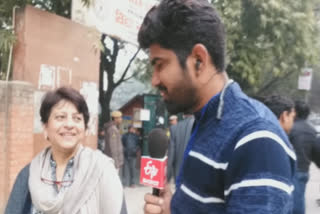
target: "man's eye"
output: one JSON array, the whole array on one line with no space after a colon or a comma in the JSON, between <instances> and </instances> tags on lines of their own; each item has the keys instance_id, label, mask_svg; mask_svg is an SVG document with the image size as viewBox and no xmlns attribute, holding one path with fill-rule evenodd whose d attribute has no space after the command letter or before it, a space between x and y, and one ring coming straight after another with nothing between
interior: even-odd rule
<instances>
[{"instance_id":1,"label":"man's eye","mask_svg":"<svg viewBox=\"0 0 320 214\"><path fill-rule=\"evenodd\" d=\"M156 69L159 70L161 70L163 66L163 65L164 64L160 63L156 65Z\"/></svg>"}]
</instances>

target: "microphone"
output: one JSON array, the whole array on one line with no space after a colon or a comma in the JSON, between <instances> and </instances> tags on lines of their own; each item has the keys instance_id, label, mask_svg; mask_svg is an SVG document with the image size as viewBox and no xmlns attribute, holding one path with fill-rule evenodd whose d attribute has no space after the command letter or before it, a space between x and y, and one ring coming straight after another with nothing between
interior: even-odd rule
<instances>
[{"instance_id":1,"label":"microphone","mask_svg":"<svg viewBox=\"0 0 320 214\"><path fill-rule=\"evenodd\" d=\"M153 129L149 134L148 139L148 147L149 153L151 158L161 158L165 157L168 147L168 143L169 141L167 136L164 130L160 128L155 128L157 129ZM156 188L153 188L153 190L152 194L158 196L160 195L160 189ZM163 168L166 168L166 164L165 162L165 167ZM166 172L164 172L164 175L166 175Z\"/></svg>"},{"instance_id":2,"label":"microphone","mask_svg":"<svg viewBox=\"0 0 320 214\"><path fill-rule=\"evenodd\" d=\"M164 184L166 180L166 169L167 159L166 154L168 146L169 140L164 130L160 128L155 128L149 133L148 138L148 149L150 156L142 156L141 159L140 182L142 184L153 187L153 195L159 196L160 190L164 188Z\"/></svg>"},{"instance_id":3,"label":"microphone","mask_svg":"<svg viewBox=\"0 0 320 214\"><path fill-rule=\"evenodd\" d=\"M148 149L149 153L152 158L161 158L165 157L168 148L168 144L169 140L164 130L160 128L155 128L149 133L148 140Z\"/></svg>"}]
</instances>

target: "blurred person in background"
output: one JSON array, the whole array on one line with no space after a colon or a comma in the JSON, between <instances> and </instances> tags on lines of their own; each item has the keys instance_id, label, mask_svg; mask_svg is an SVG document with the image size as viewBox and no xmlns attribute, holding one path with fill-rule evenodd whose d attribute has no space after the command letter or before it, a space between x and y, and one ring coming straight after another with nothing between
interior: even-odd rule
<instances>
[{"instance_id":1,"label":"blurred person in background","mask_svg":"<svg viewBox=\"0 0 320 214\"><path fill-rule=\"evenodd\" d=\"M139 145L137 153L136 168L138 170L140 170L140 164L143 148L143 129L141 128L137 128L136 131L137 136L138 134L139 140ZM139 175L139 172L138 173Z\"/></svg>"},{"instance_id":2,"label":"blurred person in background","mask_svg":"<svg viewBox=\"0 0 320 214\"><path fill-rule=\"evenodd\" d=\"M120 131L120 126L122 122L122 113L119 111L113 111L111 114L111 121L107 123L104 125L105 133L105 144L104 153L108 156L114 159L114 164L120 175L122 174L121 172L124 161L123 148Z\"/></svg>"},{"instance_id":3,"label":"blurred person in background","mask_svg":"<svg viewBox=\"0 0 320 214\"><path fill-rule=\"evenodd\" d=\"M293 214L305 214L305 193L306 185L309 179L309 171L310 163L314 162L319 169L320 165L320 142L317 142L317 135L316 131L307 121L310 111L308 104L303 101L295 101L296 119L294 125L289 136L292 144L294 148L297 155L297 170L295 178L295 189L293 193L294 199L294 205Z\"/></svg>"},{"instance_id":4,"label":"blurred person in background","mask_svg":"<svg viewBox=\"0 0 320 214\"><path fill-rule=\"evenodd\" d=\"M131 124L128 128L128 132L122 136L122 140L124 153L124 163L123 178L123 182L124 186L135 187L136 175L136 170L137 152L139 151L140 141L139 137L136 132L136 128L134 128Z\"/></svg>"},{"instance_id":5,"label":"blurred person in background","mask_svg":"<svg viewBox=\"0 0 320 214\"><path fill-rule=\"evenodd\" d=\"M229 79L225 70L225 49L226 41L223 24L217 12L207 0L163 0L157 5L150 9L143 21L138 36L138 40L141 48L148 49L149 58L153 68L152 85L158 88L168 110L172 114L193 112L195 116L195 126L185 150L181 169L176 180L176 190L173 196L169 184L161 192L159 197L146 193L144 210L146 214L153 213L169 214L222 213L255 214L259 213L288 214L292 211L293 176L296 156L286 134L273 114L265 105L245 95L237 83Z\"/></svg>"},{"instance_id":6,"label":"blurred person in background","mask_svg":"<svg viewBox=\"0 0 320 214\"><path fill-rule=\"evenodd\" d=\"M169 118L169 122L170 126L175 125L178 123L178 117L175 115L171 115Z\"/></svg>"},{"instance_id":7,"label":"blurred person in background","mask_svg":"<svg viewBox=\"0 0 320 214\"><path fill-rule=\"evenodd\" d=\"M275 115L278 119L280 123L281 126L287 134L289 134L293 126L296 114L295 109L295 105L292 99L291 98L279 95L272 95L270 96L269 96L264 99L264 103Z\"/></svg>"},{"instance_id":8,"label":"blurred person in background","mask_svg":"<svg viewBox=\"0 0 320 214\"><path fill-rule=\"evenodd\" d=\"M97 148L101 151L103 152L105 147L105 132L103 128L99 128L98 135L98 143Z\"/></svg>"},{"instance_id":9,"label":"blurred person in background","mask_svg":"<svg viewBox=\"0 0 320 214\"><path fill-rule=\"evenodd\" d=\"M126 213L123 189L112 159L104 155L98 150L94 150L83 146L86 136L87 125L89 120L89 116L87 104L82 96L79 92L71 88L63 87L47 93L42 102L40 109L40 114L44 129L44 136L50 145L39 153L18 175L11 193L6 209L5 214L30 214L64 213L87 214L121 213Z\"/></svg>"},{"instance_id":10,"label":"blurred person in background","mask_svg":"<svg viewBox=\"0 0 320 214\"><path fill-rule=\"evenodd\" d=\"M169 125L166 129L166 134L169 139L172 131L172 127L178 123L178 117L175 115L171 115L169 118Z\"/></svg>"},{"instance_id":11,"label":"blurred person in background","mask_svg":"<svg viewBox=\"0 0 320 214\"><path fill-rule=\"evenodd\" d=\"M190 138L192 129L194 122L194 116L189 114L185 114L184 119L180 121L175 125L170 128L170 141L168 149L167 175L167 179L168 183L173 177L174 182L176 181L176 177L178 176L180 168L182 164L183 159L183 155L187 144Z\"/></svg>"}]
</instances>

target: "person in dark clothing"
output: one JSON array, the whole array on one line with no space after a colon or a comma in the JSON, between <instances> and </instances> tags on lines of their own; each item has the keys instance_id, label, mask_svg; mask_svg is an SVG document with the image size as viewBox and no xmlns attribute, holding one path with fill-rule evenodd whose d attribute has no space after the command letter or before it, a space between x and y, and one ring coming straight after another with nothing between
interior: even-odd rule
<instances>
[{"instance_id":1,"label":"person in dark clothing","mask_svg":"<svg viewBox=\"0 0 320 214\"><path fill-rule=\"evenodd\" d=\"M124 186L128 186L133 187L135 186L136 172L136 167L137 153L139 149L139 144L140 140L138 135L136 134L136 130L133 126L129 126L128 131L128 133L124 134L122 137L122 141L124 153L124 171L123 180Z\"/></svg>"},{"instance_id":2,"label":"person in dark clothing","mask_svg":"<svg viewBox=\"0 0 320 214\"><path fill-rule=\"evenodd\" d=\"M113 119L105 124L104 123L105 135L105 141L104 152L107 156L111 157L114 161L115 166L118 171L120 176L121 176L121 171L124 163L123 148L121 141L120 124L121 126L122 120L122 113L119 111L113 111L111 114L111 119Z\"/></svg>"},{"instance_id":3,"label":"person in dark clothing","mask_svg":"<svg viewBox=\"0 0 320 214\"><path fill-rule=\"evenodd\" d=\"M105 147L105 130L103 128L99 128L98 136L98 140L97 149L98 149L103 152Z\"/></svg>"},{"instance_id":4,"label":"person in dark clothing","mask_svg":"<svg viewBox=\"0 0 320 214\"><path fill-rule=\"evenodd\" d=\"M289 134L293 126L296 114L293 100L288 97L283 96L279 95L272 95L267 97L266 97L263 102L275 115L278 119L282 128L284 129L287 134Z\"/></svg>"},{"instance_id":5,"label":"person in dark clothing","mask_svg":"<svg viewBox=\"0 0 320 214\"><path fill-rule=\"evenodd\" d=\"M194 122L194 116L192 115L187 115L183 120L178 122L177 124L170 127L170 141L168 149L168 153L167 174L167 181L170 181L172 177L176 182L176 177L178 176L180 168L182 164L184 151L189 140Z\"/></svg>"},{"instance_id":6,"label":"person in dark clothing","mask_svg":"<svg viewBox=\"0 0 320 214\"><path fill-rule=\"evenodd\" d=\"M306 120L310 112L309 106L305 102L301 101L295 101L296 116L296 120L289 136L292 144L295 150L297 157L297 170L294 182L295 186L295 189L293 193L294 201L293 214L305 214L305 192L306 184L309 179L309 167L311 162L314 162L320 168L320 143L316 139L316 131Z\"/></svg>"}]
</instances>

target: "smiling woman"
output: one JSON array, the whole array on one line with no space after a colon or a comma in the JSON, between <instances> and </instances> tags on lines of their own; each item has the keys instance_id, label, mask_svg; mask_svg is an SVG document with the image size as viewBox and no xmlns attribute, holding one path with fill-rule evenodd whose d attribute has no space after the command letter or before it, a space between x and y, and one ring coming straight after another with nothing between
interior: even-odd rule
<instances>
[{"instance_id":1,"label":"smiling woman","mask_svg":"<svg viewBox=\"0 0 320 214\"><path fill-rule=\"evenodd\" d=\"M49 213L99 214L100 213L126 213L126 208L124 199L122 186L113 163L112 159L104 155L98 150L94 150L82 146L86 136L85 134L89 118L88 107L83 97L79 92L71 88L63 87L46 94L42 102L40 110L40 114L44 129L44 137L51 145L42 151L19 173L9 199L5 214L22 213L40 214Z\"/></svg>"}]
</instances>

